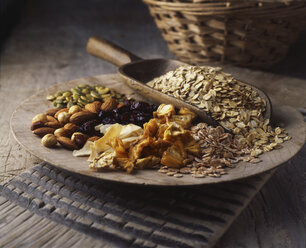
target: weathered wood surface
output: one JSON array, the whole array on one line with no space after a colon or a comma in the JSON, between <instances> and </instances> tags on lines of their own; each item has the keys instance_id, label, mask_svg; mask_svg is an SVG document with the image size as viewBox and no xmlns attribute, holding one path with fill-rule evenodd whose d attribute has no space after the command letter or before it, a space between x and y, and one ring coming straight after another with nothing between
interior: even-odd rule
<instances>
[{"instance_id":1,"label":"weathered wood surface","mask_svg":"<svg viewBox=\"0 0 306 248\"><path fill-rule=\"evenodd\" d=\"M233 168L227 170L227 174L220 177L214 177L196 178L189 175L185 175L181 178L170 177L153 170L140 170L132 174L128 174L123 171L97 172L88 168L89 163L86 157L73 157L72 152L62 148L54 149L45 147L41 145L41 139L33 134L29 129L32 118L38 113L43 113L48 109L53 108L52 104L45 99L47 95L53 95L57 92L66 90L75 87L80 84L97 84L112 88L121 93L126 93L131 97L135 97L132 90L126 86L124 82L120 76L115 74L106 74L104 75L82 78L55 85L32 96L23 102L15 111L11 119L11 127L16 138L26 149L39 158L51 164L68 171L91 177L107 180L146 185L162 185L166 186L185 185L192 185L218 183L244 178L259 174L279 166L294 156L302 147L305 141L305 124L302 116L298 111L291 107L285 106L279 107L275 105L273 120L276 126L283 126L288 132L292 139L282 144L283 147L264 154L260 156L261 162L256 164L249 163L241 161ZM141 99L141 97L136 98Z\"/></svg>"},{"instance_id":2,"label":"weathered wood surface","mask_svg":"<svg viewBox=\"0 0 306 248\"><path fill-rule=\"evenodd\" d=\"M82 77L107 73L115 73L116 67L86 54L85 47L88 37L92 35L102 36L112 40L117 40L118 44L145 58L172 57L169 52L146 8L139 0L97 1L91 0L87 1L75 0L72 5L69 1L32 0L28 2L21 21L11 33L1 50L0 69L0 139L0 174L3 182L39 161L15 143L9 130L9 119L11 114L21 101L40 90L57 83ZM276 173L232 226L219 243L219 247L305 247L305 242L306 175L305 161L306 155L306 146L299 154ZM299 108L306 107L305 100L306 83L302 78L306 79L306 51L305 47L306 35L304 35L291 51L288 58L281 64L270 70L278 75L233 68L228 72L233 72L239 79L251 82L257 82L263 90L269 94L274 104L286 104ZM301 79L284 77L284 75L300 77Z\"/></svg>"},{"instance_id":3,"label":"weathered wood surface","mask_svg":"<svg viewBox=\"0 0 306 248\"><path fill-rule=\"evenodd\" d=\"M100 242L94 238L63 225L59 225L57 222L53 222L28 210L9 201L1 196L0 199L0 216L3 217L0 226L0 241L1 247L35 247L39 248L46 247L54 247L55 241L58 247L99 247Z\"/></svg>"},{"instance_id":4,"label":"weathered wood surface","mask_svg":"<svg viewBox=\"0 0 306 248\"><path fill-rule=\"evenodd\" d=\"M12 202L17 204L35 213L58 223L64 225L93 237L100 242L101 246L108 245L112 247L135 247L154 248L161 247L194 248L208 248L213 246L220 237L275 171L270 171L251 178L221 184L182 188L138 187L134 185L116 184L107 182L87 180L83 177L78 177L56 169L52 166L42 163L16 177L2 187L2 195ZM22 246L29 240L21 234L18 238L12 228L12 234L0 236L0 247ZM34 244L38 242L43 245L45 241L34 235L30 243ZM12 216L4 212L1 216L4 223ZM19 230L27 228L27 223L21 223L18 228ZM17 216L16 221L22 222L24 215ZM52 247L61 247L57 241L52 243ZM14 227L8 223L8 228ZM54 232L49 234L54 237Z\"/></svg>"}]
</instances>

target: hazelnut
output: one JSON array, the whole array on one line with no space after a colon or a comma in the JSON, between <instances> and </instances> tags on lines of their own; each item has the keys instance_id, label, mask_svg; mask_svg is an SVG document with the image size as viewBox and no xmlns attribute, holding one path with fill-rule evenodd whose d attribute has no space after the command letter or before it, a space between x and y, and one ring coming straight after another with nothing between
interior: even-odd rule
<instances>
[{"instance_id":1,"label":"hazelnut","mask_svg":"<svg viewBox=\"0 0 306 248\"><path fill-rule=\"evenodd\" d=\"M83 147L83 146L89 137L89 136L84 134L80 132L76 132L72 134L71 139L79 148Z\"/></svg>"},{"instance_id":2,"label":"hazelnut","mask_svg":"<svg viewBox=\"0 0 306 248\"><path fill-rule=\"evenodd\" d=\"M46 136L45 134L41 140L42 145L46 147L55 147L57 143L57 141L56 137L52 134L46 134Z\"/></svg>"},{"instance_id":3,"label":"hazelnut","mask_svg":"<svg viewBox=\"0 0 306 248\"><path fill-rule=\"evenodd\" d=\"M69 113L65 112L61 112L58 116L58 121L63 124L68 123L69 121L69 119L71 115Z\"/></svg>"},{"instance_id":4,"label":"hazelnut","mask_svg":"<svg viewBox=\"0 0 306 248\"><path fill-rule=\"evenodd\" d=\"M64 128L59 128L54 131L54 135L57 137L65 137L69 136L69 132Z\"/></svg>"},{"instance_id":5,"label":"hazelnut","mask_svg":"<svg viewBox=\"0 0 306 248\"><path fill-rule=\"evenodd\" d=\"M68 113L72 115L73 114L81 111L82 110L80 106L76 105L74 105L70 107Z\"/></svg>"},{"instance_id":6,"label":"hazelnut","mask_svg":"<svg viewBox=\"0 0 306 248\"><path fill-rule=\"evenodd\" d=\"M32 119L32 123L37 122L39 121L43 123L47 122L47 115L42 113L39 114L38 114Z\"/></svg>"},{"instance_id":7,"label":"hazelnut","mask_svg":"<svg viewBox=\"0 0 306 248\"><path fill-rule=\"evenodd\" d=\"M67 108L61 108L63 109L59 109L55 114L54 117L57 118L58 118L58 115L62 112L68 112L69 109Z\"/></svg>"}]
</instances>

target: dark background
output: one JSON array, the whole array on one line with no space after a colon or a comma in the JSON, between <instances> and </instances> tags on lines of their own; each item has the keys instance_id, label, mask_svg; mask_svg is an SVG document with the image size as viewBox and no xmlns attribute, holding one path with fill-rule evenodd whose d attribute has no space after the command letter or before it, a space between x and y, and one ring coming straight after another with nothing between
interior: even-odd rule
<instances>
[{"instance_id":1,"label":"dark background","mask_svg":"<svg viewBox=\"0 0 306 248\"><path fill-rule=\"evenodd\" d=\"M0 0L1 46L1 59L5 54L4 49L15 49L16 53L20 55L20 62L22 62L22 58L30 56L37 62L42 62L45 60L49 60L58 53L58 59L62 59L62 66L76 66L70 63L65 65L65 52L73 51L77 63L82 63L82 56L88 56L84 50L86 42L89 36L93 35L105 37L146 58L161 57L174 57L168 50L167 46L149 13L147 6L139 0L71 0L67 1L51 0ZM306 78L306 72L305 68L306 62L306 33L302 32L298 41L290 48L287 59L267 70L275 73L302 78ZM105 62L101 62L101 66L106 67L104 71L114 72L116 69ZM0 62L4 63L3 58Z\"/></svg>"}]
</instances>

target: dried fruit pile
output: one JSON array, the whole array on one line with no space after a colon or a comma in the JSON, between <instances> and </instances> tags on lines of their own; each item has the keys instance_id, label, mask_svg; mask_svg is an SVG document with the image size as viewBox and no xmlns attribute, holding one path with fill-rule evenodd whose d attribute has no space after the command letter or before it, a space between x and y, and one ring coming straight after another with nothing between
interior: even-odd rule
<instances>
[{"instance_id":1,"label":"dried fruit pile","mask_svg":"<svg viewBox=\"0 0 306 248\"><path fill-rule=\"evenodd\" d=\"M192 120L195 118L195 114L185 108L181 108L177 113L172 105L161 104L154 114L154 118L150 119L144 126L143 131L132 126L131 130L126 131L129 126L121 126L117 124L111 126L102 138L94 142L91 148L90 160L93 162L90 167L97 169L114 168L126 170L129 173L135 169L151 168L155 166L164 165L170 168L179 168L185 165L185 161L189 154L199 155L199 146L194 139L191 134L190 128Z\"/></svg>"},{"instance_id":2,"label":"dried fruit pile","mask_svg":"<svg viewBox=\"0 0 306 248\"><path fill-rule=\"evenodd\" d=\"M120 107L112 110L113 111L109 111L101 110L99 113L99 119L101 119L101 123L104 124L115 124L113 123L127 124L132 123L141 126L152 118L152 114L157 108L157 106L153 104L148 104L148 103L131 100L125 100L124 103L120 104Z\"/></svg>"}]
</instances>

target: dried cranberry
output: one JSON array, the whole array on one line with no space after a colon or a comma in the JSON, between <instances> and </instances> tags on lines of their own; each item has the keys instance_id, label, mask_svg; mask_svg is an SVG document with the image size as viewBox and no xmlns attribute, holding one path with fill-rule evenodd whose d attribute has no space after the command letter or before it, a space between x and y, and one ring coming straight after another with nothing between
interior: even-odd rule
<instances>
[{"instance_id":1,"label":"dried cranberry","mask_svg":"<svg viewBox=\"0 0 306 248\"><path fill-rule=\"evenodd\" d=\"M123 113L131 111L130 110L130 106L128 105L125 105L123 106L120 108L115 110L117 110L117 113Z\"/></svg>"},{"instance_id":2,"label":"dried cranberry","mask_svg":"<svg viewBox=\"0 0 306 248\"><path fill-rule=\"evenodd\" d=\"M80 130L81 132L86 134L91 135L96 133L95 128L94 130L95 126L96 126L100 124L100 121L96 120L91 120L86 122L81 125Z\"/></svg>"},{"instance_id":3,"label":"dried cranberry","mask_svg":"<svg viewBox=\"0 0 306 248\"><path fill-rule=\"evenodd\" d=\"M136 102L133 102L131 106L131 110L135 110L146 111L150 110L150 105L147 103L143 102L139 102L135 101Z\"/></svg>"},{"instance_id":4,"label":"dried cranberry","mask_svg":"<svg viewBox=\"0 0 306 248\"><path fill-rule=\"evenodd\" d=\"M131 100L125 99L124 102L124 104L129 106L130 105L135 101Z\"/></svg>"},{"instance_id":5,"label":"dried cranberry","mask_svg":"<svg viewBox=\"0 0 306 248\"><path fill-rule=\"evenodd\" d=\"M154 104L152 104L151 107L151 112L153 112L157 110L158 106Z\"/></svg>"},{"instance_id":6,"label":"dried cranberry","mask_svg":"<svg viewBox=\"0 0 306 248\"><path fill-rule=\"evenodd\" d=\"M112 124L116 123L116 121L113 117L109 116L105 117L102 121L102 124Z\"/></svg>"},{"instance_id":7,"label":"dried cranberry","mask_svg":"<svg viewBox=\"0 0 306 248\"><path fill-rule=\"evenodd\" d=\"M129 112L125 112L125 113L119 115L117 121L118 119L118 123L124 124L128 124L130 123L129 120L130 114Z\"/></svg>"},{"instance_id":8,"label":"dried cranberry","mask_svg":"<svg viewBox=\"0 0 306 248\"><path fill-rule=\"evenodd\" d=\"M102 119L110 115L110 112L103 111L101 110L98 114L99 119Z\"/></svg>"}]
</instances>

